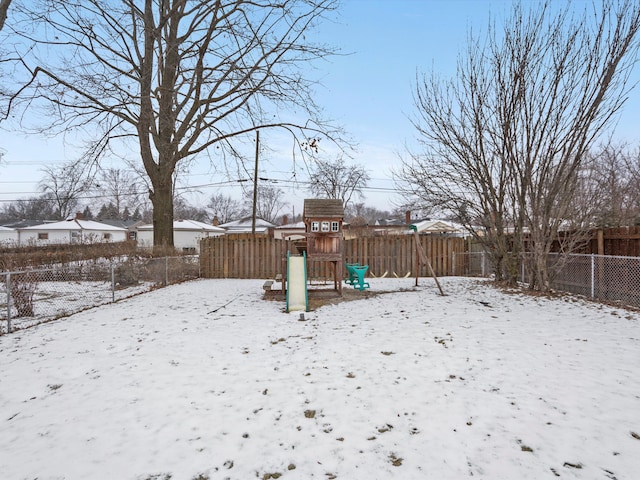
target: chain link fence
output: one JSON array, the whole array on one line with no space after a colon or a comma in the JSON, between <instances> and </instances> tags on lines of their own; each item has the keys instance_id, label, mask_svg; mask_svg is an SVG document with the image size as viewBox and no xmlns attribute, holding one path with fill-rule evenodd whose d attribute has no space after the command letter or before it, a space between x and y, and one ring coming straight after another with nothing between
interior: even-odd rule
<instances>
[{"instance_id":1,"label":"chain link fence","mask_svg":"<svg viewBox=\"0 0 640 480\"><path fill-rule=\"evenodd\" d=\"M581 295L594 300L610 303L618 303L630 306L640 307L640 257L622 256L571 254L562 260L562 264L557 263L561 260L560 254L554 253L548 255L548 266L561 265L552 278L551 287L555 290ZM454 255L455 275L490 277L493 273L492 266L488 260L488 256L483 252L473 252ZM524 283L529 283L529 275L523 261L520 267L520 280Z\"/></svg>"},{"instance_id":2,"label":"chain link fence","mask_svg":"<svg viewBox=\"0 0 640 480\"><path fill-rule=\"evenodd\" d=\"M33 269L0 273L0 335L70 315L77 312L126 298L164 286L200 277L199 256L180 256L178 257L138 258L129 257L110 261L104 260L81 261L63 264L51 268Z\"/></svg>"},{"instance_id":3,"label":"chain link fence","mask_svg":"<svg viewBox=\"0 0 640 480\"><path fill-rule=\"evenodd\" d=\"M452 257L452 270L454 276L474 276L487 277L492 274L492 267L488 255L484 252L471 252L459 253L453 252Z\"/></svg>"},{"instance_id":4,"label":"chain link fence","mask_svg":"<svg viewBox=\"0 0 640 480\"><path fill-rule=\"evenodd\" d=\"M573 254L568 256L565 263L552 280L552 289L583 295L596 300L640 307L640 257L618 256L586 255ZM560 259L560 254L550 254L548 258L549 265L555 265ZM525 271L525 280L527 279Z\"/></svg>"},{"instance_id":5,"label":"chain link fence","mask_svg":"<svg viewBox=\"0 0 640 480\"><path fill-rule=\"evenodd\" d=\"M200 277L200 264L198 256L180 256L178 257L142 258L129 257L108 261L91 260L61 264L53 268L33 269L0 273L0 335L70 315L77 312L126 298L164 286ZM640 257L585 255L574 254L568 256L564 264L554 277L551 285L553 289L581 295L603 302L615 302L640 308ZM453 253L453 275L490 277L493 272L488 255L483 252ZM528 282L528 274L523 264L520 269L522 283ZM549 258L550 265L557 262L559 254L551 254Z\"/></svg>"}]
</instances>

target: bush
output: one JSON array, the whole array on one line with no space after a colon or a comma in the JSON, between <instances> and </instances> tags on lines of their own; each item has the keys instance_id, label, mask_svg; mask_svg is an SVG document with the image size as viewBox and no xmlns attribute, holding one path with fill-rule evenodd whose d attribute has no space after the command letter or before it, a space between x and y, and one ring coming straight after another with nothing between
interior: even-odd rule
<instances>
[{"instance_id":1,"label":"bush","mask_svg":"<svg viewBox=\"0 0 640 480\"><path fill-rule=\"evenodd\" d=\"M136 285L139 283L139 275L138 270L134 262L129 259L127 262L120 264L115 268L114 273L114 281L117 286L124 287Z\"/></svg>"},{"instance_id":2,"label":"bush","mask_svg":"<svg viewBox=\"0 0 640 480\"><path fill-rule=\"evenodd\" d=\"M17 317L30 317L34 316L34 303L33 299L37 286L36 275L28 272L11 275L10 288L11 296L13 300L13 304L17 311Z\"/></svg>"}]
</instances>

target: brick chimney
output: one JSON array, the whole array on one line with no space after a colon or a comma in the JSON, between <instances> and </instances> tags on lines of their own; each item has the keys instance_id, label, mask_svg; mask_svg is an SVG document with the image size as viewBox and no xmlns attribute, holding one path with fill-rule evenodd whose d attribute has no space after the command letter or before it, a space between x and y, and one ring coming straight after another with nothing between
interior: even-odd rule
<instances>
[{"instance_id":1,"label":"brick chimney","mask_svg":"<svg viewBox=\"0 0 640 480\"><path fill-rule=\"evenodd\" d=\"M407 210L405 213L405 221L407 225L410 225L411 223L411 211Z\"/></svg>"},{"instance_id":2,"label":"brick chimney","mask_svg":"<svg viewBox=\"0 0 640 480\"><path fill-rule=\"evenodd\" d=\"M288 217L287 215L283 215L282 218L282 225L285 226L283 225L288 225L289 221L288 222Z\"/></svg>"},{"instance_id":3,"label":"brick chimney","mask_svg":"<svg viewBox=\"0 0 640 480\"><path fill-rule=\"evenodd\" d=\"M83 220L83 216L81 212L76 212L75 216L75 220Z\"/></svg>"},{"instance_id":4,"label":"brick chimney","mask_svg":"<svg viewBox=\"0 0 640 480\"><path fill-rule=\"evenodd\" d=\"M217 215L214 215L212 222L213 226L219 226L219 220Z\"/></svg>"}]
</instances>

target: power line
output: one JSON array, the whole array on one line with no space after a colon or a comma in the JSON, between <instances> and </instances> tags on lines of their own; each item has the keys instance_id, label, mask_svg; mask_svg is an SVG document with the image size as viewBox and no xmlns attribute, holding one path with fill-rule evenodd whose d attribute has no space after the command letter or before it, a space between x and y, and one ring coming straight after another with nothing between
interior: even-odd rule
<instances>
[{"instance_id":1,"label":"power line","mask_svg":"<svg viewBox=\"0 0 640 480\"><path fill-rule=\"evenodd\" d=\"M233 180L205 183L195 185L177 186L174 190L186 192L215 187L238 187L252 180L248 178L242 178ZM303 187L312 185L313 182L306 180L299 180L276 178L262 177L258 177L260 181L286 185ZM374 193L401 193L401 191L393 187L362 187L358 190ZM115 195L103 194L86 194L77 197L77 200L87 200L106 199L113 198ZM26 191L20 192L0 193L0 195L37 195L43 193L38 191ZM11 198L9 199L0 199L0 203L28 202L34 198ZM137 191L121 194L122 197L145 195L149 192L145 191ZM0 182L1 183L30 183L28 182Z\"/></svg>"}]
</instances>

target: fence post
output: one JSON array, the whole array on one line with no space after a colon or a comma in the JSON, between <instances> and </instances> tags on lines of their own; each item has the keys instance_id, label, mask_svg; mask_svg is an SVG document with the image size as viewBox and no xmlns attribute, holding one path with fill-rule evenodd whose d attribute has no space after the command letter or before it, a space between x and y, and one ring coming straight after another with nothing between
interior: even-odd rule
<instances>
[{"instance_id":1,"label":"fence post","mask_svg":"<svg viewBox=\"0 0 640 480\"><path fill-rule=\"evenodd\" d=\"M455 276L456 274L456 253L454 250L452 253L452 276Z\"/></svg>"},{"instance_id":2,"label":"fence post","mask_svg":"<svg viewBox=\"0 0 640 480\"><path fill-rule=\"evenodd\" d=\"M169 256L165 257L165 286L169 285Z\"/></svg>"},{"instance_id":3,"label":"fence post","mask_svg":"<svg viewBox=\"0 0 640 480\"><path fill-rule=\"evenodd\" d=\"M116 302L115 301L115 267L114 263L111 263L111 277L112 303Z\"/></svg>"},{"instance_id":4,"label":"fence post","mask_svg":"<svg viewBox=\"0 0 640 480\"><path fill-rule=\"evenodd\" d=\"M591 298L595 298L595 257L592 253L591 256Z\"/></svg>"},{"instance_id":5,"label":"fence post","mask_svg":"<svg viewBox=\"0 0 640 480\"><path fill-rule=\"evenodd\" d=\"M10 292L11 282L10 278L11 274L10 272L7 272L6 277L6 285L7 297L6 301L7 305L7 333L11 333L11 296Z\"/></svg>"}]
</instances>

